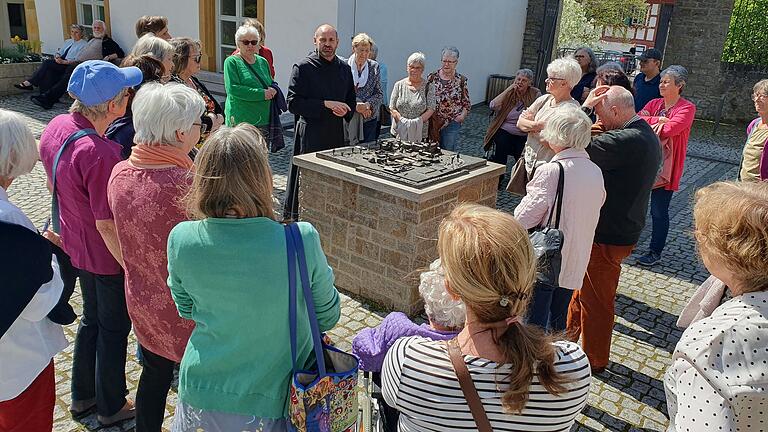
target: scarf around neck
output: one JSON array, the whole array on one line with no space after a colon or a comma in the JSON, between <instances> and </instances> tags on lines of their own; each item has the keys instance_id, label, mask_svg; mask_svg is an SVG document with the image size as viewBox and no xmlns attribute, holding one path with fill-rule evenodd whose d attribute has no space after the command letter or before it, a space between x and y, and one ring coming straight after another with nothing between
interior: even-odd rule
<instances>
[{"instance_id":1,"label":"scarf around neck","mask_svg":"<svg viewBox=\"0 0 768 432\"><path fill-rule=\"evenodd\" d=\"M348 60L348 63L352 70L353 80L356 88L360 88L365 86L368 80L369 72L369 63L367 60L364 64L362 71L358 73L357 65L355 60L357 55L352 54Z\"/></svg>"},{"instance_id":2,"label":"scarf around neck","mask_svg":"<svg viewBox=\"0 0 768 432\"><path fill-rule=\"evenodd\" d=\"M135 165L165 165L170 164L182 168L190 170L193 168L193 162L185 151L175 146L171 145L164 145L152 146L144 144L139 144L133 147L129 161Z\"/></svg>"}]
</instances>

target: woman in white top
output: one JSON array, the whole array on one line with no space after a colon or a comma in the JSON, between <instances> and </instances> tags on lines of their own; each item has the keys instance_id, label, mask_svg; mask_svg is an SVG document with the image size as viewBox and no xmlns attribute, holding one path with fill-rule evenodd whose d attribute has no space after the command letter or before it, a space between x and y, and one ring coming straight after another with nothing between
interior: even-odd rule
<instances>
[{"instance_id":1,"label":"woman in white top","mask_svg":"<svg viewBox=\"0 0 768 432\"><path fill-rule=\"evenodd\" d=\"M579 107L579 103L570 96L571 89L580 81L582 74L581 67L573 58L559 58L547 65L546 94L540 97L520 115L517 125L521 131L528 133L524 154L526 170L530 179L533 175L533 171L539 166L551 160L555 153L547 146L543 146L540 142L540 133L558 106L569 105Z\"/></svg>"},{"instance_id":2,"label":"woman in white top","mask_svg":"<svg viewBox=\"0 0 768 432\"><path fill-rule=\"evenodd\" d=\"M733 296L715 309L710 315L691 324L684 332L673 353L672 363L665 376L665 386L670 422L668 431L768 431L768 270L768 183L719 182L697 191L694 209L695 235L702 260L709 272L725 284Z\"/></svg>"},{"instance_id":3,"label":"woman in white top","mask_svg":"<svg viewBox=\"0 0 768 432\"><path fill-rule=\"evenodd\" d=\"M10 202L6 191L14 179L31 171L38 159L38 154L34 139L22 117L10 111L0 110L0 220L3 224L2 246L25 258L4 256L0 266L2 276L0 308L2 312L0 331L0 430L14 432L51 432L53 425L53 411L55 399L55 382L52 358L68 344L61 326L46 317L60 299L63 288L57 261L51 253L47 241L39 237L33 223L21 210ZM33 286L7 286L4 282L21 279L23 285L31 279L39 278ZM31 273L24 275L17 274L28 269ZM9 269L11 262L19 264ZM18 240L25 241L23 245L18 244ZM35 262L24 261L28 257Z\"/></svg>"},{"instance_id":4,"label":"woman in white top","mask_svg":"<svg viewBox=\"0 0 768 432\"><path fill-rule=\"evenodd\" d=\"M541 134L541 142L556 154L551 161L540 166L535 172L533 178L527 185L526 194L514 211L514 216L525 229L547 226L549 219L553 228L557 221L555 199L562 166L564 176L562 201L559 228L563 234L562 261L558 285L554 286L537 281L529 309L527 321L546 329L559 332L565 330L568 308L574 290L580 290L589 260L595 231L606 195L601 169L591 161L585 149L590 142L591 120L578 108L568 105L558 109L550 118Z\"/></svg>"},{"instance_id":5,"label":"woman in white top","mask_svg":"<svg viewBox=\"0 0 768 432\"><path fill-rule=\"evenodd\" d=\"M414 52L407 60L407 77L395 83L392 92L389 103L392 119L391 132L393 136L403 140L419 142L427 138L429 119L434 112L435 100L434 89L427 89L427 84L423 76L425 65L425 55L420 52Z\"/></svg>"},{"instance_id":6,"label":"woman in white top","mask_svg":"<svg viewBox=\"0 0 768 432\"><path fill-rule=\"evenodd\" d=\"M523 322L535 277L535 256L526 231L510 214L475 204L462 204L452 211L439 227L438 249L445 273L447 292L466 304L466 323L456 340L493 430L567 431L586 403L591 377L588 360L579 345L569 342L556 342L541 329ZM398 340L386 356L382 371L382 390L387 403L400 411L399 431L449 431L478 429L449 358L446 341L433 341L416 336Z\"/></svg>"}]
</instances>

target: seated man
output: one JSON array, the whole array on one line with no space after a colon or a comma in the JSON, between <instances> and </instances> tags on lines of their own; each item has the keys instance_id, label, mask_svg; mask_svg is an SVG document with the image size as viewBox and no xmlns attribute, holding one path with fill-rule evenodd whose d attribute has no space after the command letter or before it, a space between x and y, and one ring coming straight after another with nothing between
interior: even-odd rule
<instances>
[{"instance_id":1,"label":"seated man","mask_svg":"<svg viewBox=\"0 0 768 432\"><path fill-rule=\"evenodd\" d=\"M69 65L73 65L81 50L86 46L87 42L83 37L84 31L83 27L77 24L73 24L70 28L70 32L71 38L64 41L63 45L57 50L52 59L45 59L31 78L20 83L13 85L17 88L24 90L33 90L35 86L39 87L41 92L48 90L52 85L58 81Z\"/></svg>"},{"instance_id":2,"label":"seated man","mask_svg":"<svg viewBox=\"0 0 768 432\"><path fill-rule=\"evenodd\" d=\"M69 64L63 72L59 80L46 91L41 91L40 95L31 97L32 102L45 109L50 109L66 91L70 76L77 65L88 60L103 60L112 62L117 59L124 57L124 52L117 43L106 34L106 30L105 23L99 19L92 22L93 36L71 64Z\"/></svg>"}]
</instances>

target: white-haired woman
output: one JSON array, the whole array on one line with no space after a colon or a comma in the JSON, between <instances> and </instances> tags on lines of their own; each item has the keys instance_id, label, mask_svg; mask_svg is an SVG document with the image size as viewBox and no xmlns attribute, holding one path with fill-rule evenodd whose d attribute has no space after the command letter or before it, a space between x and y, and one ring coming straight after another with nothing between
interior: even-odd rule
<instances>
[{"instance_id":1,"label":"white-haired woman","mask_svg":"<svg viewBox=\"0 0 768 432\"><path fill-rule=\"evenodd\" d=\"M347 61L351 69L356 92L356 112L347 125L348 129L349 145L355 145L359 142L367 142L375 140L381 104L383 103L383 95L379 65L375 60L370 59L371 50L374 44L373 39L365 33L359 33L352 40L353 53Z\"/></svg>"},{"instance_id":2,"label":"white-haired woman","mask_svg":"<svg viewBox=\"0 0 768 432\"><path fill-rule=\"evenodd\" d=\"M193 166L188 154L198 141L203 128L200 118L206 107L197 92L181 84L146 83L137 93L133 101L133 122L135 129L135 145L128 160L118 163L113 170L108 187L108 199L114 218L124 264L126 283L125 293L128 310L143 358L143 367L136 396L136 431L160 431L163 421L166 398L173 376L174 365L180 361L194 326L193 322L179 317L166 283L168 274L166 249L168 235L173 227L187 218L183 208L178 204L189 188Z\"/></svg>"},{"instance_id":3,"label":"white-haired woman","mask_svg":"<svg viewBox=\"0 0 768 432\"><path fill-rule=\"evenodd\" d=\"M152 34L146 34L140 38L134 46L130 54L134 57L139 57L143 55L148 54L163 64L164 71L161 82L169 82L174 66L173 58L175 53L173 46L167 40L157 37Z\"/></svg>"},{"instance_id":4,"label":"white-haired woman","mask_svg":"<svg viewBox=\"0 0 768 432\"><path fill-rule=\"evenodd\" d=\"M591 90L595 79L598 66L598 61L592 49L588 47L580 47L575 52L573 57L578 63L581 69L582 74L580 79L571 91L571 96L580 103L583 103Z\"/></svg>"},{"instance_id":5,"label":"white-haired woman","mask_svg":"<svg viewBox=\"0 0 768 432\"><path fill-rule=\"evenodd\" d=\"M549 119L541 135L541 141L556 154L550 162L540 166L527 186L527 193L514 211L514 216L525 229L547 226L555 226L558 217L555 199L561 172L563 176L563 187L561 215L558 228L563 232L562 265L557 286L551 286L537 281L528 312L528 322L549 330L559 332L565 330L568 307L574 290L581 288L589 259L595 231L606 195L601 169L591 161L585 149L590 142L592 121L578 107L564 106L556 111Z\"/></svg>"},{"instance_id":6,"label":"white-haired woman","mask_svg":"<svg viewBox=\"0 0 768 432\"><path fill-rule=\"evenodd\" d=\"M578 108L579 104L570 94L573 87L578 83L581 76L581 68L575 60L566 58L559 58L547 65L546 94L540 97L527 109L520 116L517 125L520 130L529 134L528 135L524 151L525 167L528 179L532 178L533 173L537 167L550 161L555 153L547 146L540 143L540 133L546 125L548 119L556 112L557 108L566 105L571 105Z\"/></svg>"},{"instance_id":7,"label":"white-haired woman","mask_svg":"<svg viewBox=\"0 0 768 432\"><path fill-rule=\"evenodd\" d=\"M270 72L269 65L266 59L257 54L260 44L260 35L255 26L243 25L238 28L235 35L236 44L239 50L238 54L227 57L224 63L224 82L227 95L227 100L225 106L225 121L228 126L232 126L242 123L248 123L258 127L264 136L268 138L268 128L270 120L270 106L272 98L276 95L276 90L271 86L273 81Z\"/></svg>"},{"instance_id":8,"label":"white-haired woman","mask_svg":"<svg viewBox=\"0 0 768 432\"><path fill-rule=\"evenodd\" d=\"M441 68L437 71L430 74L427 79L429 90L435 94L435 113L429 126L429 140L440 143L441 148L451 151L458 151L458 138L461 125L468 115L471 108L466 77L456 72L460 54L458 48L450 46L444 48L441 53Z\"/></svg>"},{"instance_id":9,"label":"white-haired woman","mask_svg":"<svg viewBox=\"0 0 768 432\"><path fill-rule=\"evenodd\" d=\"M53 357L68 345L61 326L47 317L59 301L63 291L63 285L56 257L52 257L50 244L40 236L31 220L17 207L9 201L7 190L15 178L30 173L39 158L34 138L23 117L13 112L0 109L0 236L3 250L0 254L0 271L3 281L0 286L0 355L0 431L50 432L53 427L53 415L56 389Z\"/></svg>"},{"instance_id":10,"label":"white-haired woman","mask_svg":"<svg viewBox=\"0 0 768 432\"><path fill-rule=\"evenodd\" d=\"M652 126L662 140L668 140L670 145L664 150L662 172L669 175L667 179L658 179L652 191L650 200L652 226L651 239L648 251L636 261L639 265L650 266L659 262L665 245L669 229L669 208L673 193L678 190L687 153L687 146L697 107L681 95L688 79L688 71L681 65L671 65L661 72L659 88L662 97L650 101L638 114Z\"/></svg>"},{"instance_id":11,"label":"white-haired woman","mask_svg":"<svg viewBox=\"0 0 768 432\"><path fill-rule=\"evenodd\" d=\"M423 77L425 66L425 55L420 52L415 52L407 58L407 78L397 81L394 85L390 99L389 106L392 116L391 132L394 137L410 141L421 141L427 138L428 130L428 122L434 111L435 101L434 88L428 91L427 84Z\"/></svg>"}]
</instances>

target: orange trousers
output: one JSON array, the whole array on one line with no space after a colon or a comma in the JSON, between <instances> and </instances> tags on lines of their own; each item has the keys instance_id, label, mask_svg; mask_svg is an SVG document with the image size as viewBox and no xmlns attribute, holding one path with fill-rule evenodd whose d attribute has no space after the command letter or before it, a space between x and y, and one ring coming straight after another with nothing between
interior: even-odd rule
<instances>
[{"instance_id":1,"label":"orange trousers","mask_svg":"<svg viewBox=\"0 0 768 432\"><path fill-rule=\"evenodd\" d=\"M580 336L582 340L582 346L588 357L592 368L602 368L607 366L609 359L612 333L614 324L614 316L615 298L621 270L621 262L634 250L634 245L621 246L593 243L591 251L590 259L581 289L575 291L569 306L567 321L567 335L570 340L577 342Z\"/></svg>"}]
</instances>

